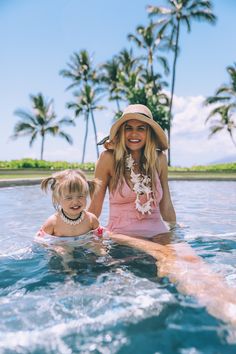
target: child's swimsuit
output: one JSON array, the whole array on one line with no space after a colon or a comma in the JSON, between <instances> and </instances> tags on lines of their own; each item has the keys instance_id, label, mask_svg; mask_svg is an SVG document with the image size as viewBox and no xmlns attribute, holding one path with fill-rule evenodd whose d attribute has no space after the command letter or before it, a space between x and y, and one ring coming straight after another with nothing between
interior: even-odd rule
<instances>
[{"instance_id":1,"label":"child's swimsuit","mask_svg":"<svg viewBox=\"0 0 236 354\"><path fill-rule=\"evenodd\" d=\"M168 227L163 220L160 211L159 204L163 196L163 192L159 177L157 174L157 181L155 197L155 203L152 203L152 209L150 215L146 213L144 215L135 208L136 193L131 189L125 180L121 189L119 185L113 193L111 191L109 198L109 220L107 229L112 232L125 234L131 236L137 236L150 238L158 234L165 233L169 231ZM142 203L146 203L147 199L145 194L140 196L140 197Z\"/></svg>"},{"instance_id":2,"label":"child's swimsuit","mask_svg":"<svg viewBox=\"0 0 236 354\"><path fill-rule=\"evenodd\" d=\"M35 242L42 244L53 245L58 244L56 245L63 244L70 244L70 245L75 243L77 245L82 246L93 240L95 236L106 236L106 232L100 226L97 230L93 230L85 234L77 236L56 236L48 234L42 229L39 230L34 238ZM103 235L99 234L98 229L103 231Z\"/></svg>"}]
</instances>

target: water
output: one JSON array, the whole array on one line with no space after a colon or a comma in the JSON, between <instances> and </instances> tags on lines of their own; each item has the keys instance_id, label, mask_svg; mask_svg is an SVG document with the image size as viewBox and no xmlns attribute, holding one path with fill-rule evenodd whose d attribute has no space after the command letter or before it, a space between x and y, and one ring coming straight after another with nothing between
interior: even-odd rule
<instances>
[{"instance_id":1,"label":"water","mask_svg":"<svg viewBox=\"0 0 236 354\"><path fill-rule=\"evenodd\" d=\"M155 263L151 257L127 247L113 244L109 241L105 241L105 247L109 253L105 255L89 246L79 247L71 252L68 259L54 251L33 243L33 236L41 224L53 211L49 197L42 194L38 186L0 189L1 212L0 217L1 232L0 237L1 244L0 255L0 354L25 353L41 354L46 353L125 353L178 353L182 354L217 353L236 353L236 329L212 316L190 296L185 296L177 292L175 286L166 279L157 277ZM176 232L176 238L185 239L211 266L218 273L222 274L230 286L236 286L236 182L171 182L170 186L179 221L182 226ZM108 212L107 199L102 217L102 224L106 223Z\"/></svg>"}]
</instances>

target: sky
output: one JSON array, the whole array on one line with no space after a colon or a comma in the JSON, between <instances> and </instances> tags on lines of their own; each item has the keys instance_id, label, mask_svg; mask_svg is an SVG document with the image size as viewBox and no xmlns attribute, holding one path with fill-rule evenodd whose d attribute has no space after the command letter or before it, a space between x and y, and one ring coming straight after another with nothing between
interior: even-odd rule
<instances>
[{"instance_id":1,"label":"sky","mask_svg":"<svg viewBox=\"0 0 236 354\"><path fill-rule=\"evenodd\" d=\"M59 71L66 68L72 54L85 48L92 55L95 65L103 63L110 59L122 49L133 47L127 39L127 33L134 33L137 25L146 25L148 21L146 5L165 5L165 0L117 0L0 0L0 46L1 50L0 63L0 160L10 160L28 157L40 158L40 140L36 141L31 149L29 145L29 138L10 139L14 126L19 119L13 112L18 109L30 110L30 95L41 93L48 99L53 99L55 111L59 118L66 116L73 117L73 112L65 108L66 103L73 99L72 92L66 90L70 82L59 75ZM180 45L181 49L177 64L176 83L173 111L174 115L171 142L172 166L189 166L210 163L223 160L236 160L236 150L227 134L223 132L209 139L209 125L204 124L210 110L202 104L206 97L212 95L219 86L228 82L227 66L236 62L235 44L236 23L235 19L236 7L236 0L213 0L214 12L218 19L217 23L213 26L206 23L194 22L189 35L183 26L180 36ZM72 136L74 142L72 146L61 139L49 136L46 138L44 160L62 160L81 162L85 123L82 116L76 119L76 127L64 129ZM104 100L107 109L95 114L99 140L108 134L115 108L114 104ZM86 156L86 161L97 161L92 126L90 124ZM167 54L170 65L173 58L172 54Z\"/></svg>"}]
</instances>

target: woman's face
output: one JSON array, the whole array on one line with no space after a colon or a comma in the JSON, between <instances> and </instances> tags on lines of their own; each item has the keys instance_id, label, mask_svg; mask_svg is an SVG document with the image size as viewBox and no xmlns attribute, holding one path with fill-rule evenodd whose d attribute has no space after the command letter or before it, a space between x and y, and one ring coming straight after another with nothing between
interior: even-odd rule
<instances>
[{"instance_id":1,"label":"woman's face","mask_svg":"<svg viewBox=\"0 0 236 354\"><path fill-rule=\"evenodd\" d=\"M124 128L125 140L125 144L128 149L132 151L136 151L141 149L145 146L146 142L147 134L147 124L144 123L134 119L135 120L130 120L126 122Z\"/></svg>"}]
</instances>

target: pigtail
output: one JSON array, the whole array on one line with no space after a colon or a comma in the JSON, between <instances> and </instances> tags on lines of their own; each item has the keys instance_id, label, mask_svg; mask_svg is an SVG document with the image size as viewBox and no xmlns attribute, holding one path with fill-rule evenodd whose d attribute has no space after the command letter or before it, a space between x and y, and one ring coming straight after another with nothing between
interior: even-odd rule
<instances>
[{"instance_id":1,"label":"pigtail","mask_svg":"<svg viewBox=\"0 0 236 354\"><path fill-rule=\"evenodd\" d=\"M45 192L47 192L50 187L51 191L53 191L56 183L56 178L54 178L53 176L49 176L51 177L44 178L41 183L41 189Z\"/></svg>"},{"instance_id":2,"label":"pigtail","mask_svg":"<svg viewBox=\"0 0 236 354\"><path fill-rule=\"evenodd\" d=\"M99 190L101 186L101 182L102 183L98 178L95 178L91 180L87 180L88 186L89 188L89 192L91 199L95 193L96 194Z\"/></svg>"}]
</instances>

